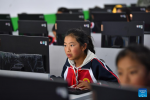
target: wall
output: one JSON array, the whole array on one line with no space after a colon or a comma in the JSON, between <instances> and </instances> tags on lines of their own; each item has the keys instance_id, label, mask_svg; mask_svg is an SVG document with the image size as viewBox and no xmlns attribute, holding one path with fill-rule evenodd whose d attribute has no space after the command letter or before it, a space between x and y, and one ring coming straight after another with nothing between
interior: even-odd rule
<instances>
[{"instance_id":1,"label":"wall","mask_svg":"<svg viewBox=\"0 0 150 100\"><path fill-rule=\"evenodd\" d=\"M136 0L0 0L0 13L6 13L10 14L12 18L11 18L14 30L17 30L18 28L18 19L17 14L20 13L40 13L44 14L45 19L48 24L54 24L56 19L55 13L59 7L76 8L83 8L84 12L84 15L85 19L88 19L89 16L88 9L94 7L96 5L100 7L103 7L104 4L125 4L130 5L131 3L135 3L138 1Z\"/></svg>"},{"instance_id":2,"label":"wall","mask_svg":"<svg viewBox=\"0 0 150 100\"><path fill-rule=\"evenodd\" d=\"M88 10L88 8L93 7L96 5L102 7L103 7L104 4L117 4L117 3L130 5L131 3L135 3L138 1L136 0L0 0L0 13L10 13L12 17L16 17L18 13L26 12L29 13L40 13L49 14L54 13L56 12L58 7L62 7L62 6L70 8L83 8L84 10Z\"/></svg>"}]
</instances>

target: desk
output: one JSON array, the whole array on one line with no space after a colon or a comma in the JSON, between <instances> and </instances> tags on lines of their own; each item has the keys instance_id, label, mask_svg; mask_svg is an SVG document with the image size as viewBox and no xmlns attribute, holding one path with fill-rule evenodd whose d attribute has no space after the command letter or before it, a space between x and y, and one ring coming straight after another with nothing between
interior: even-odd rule
<instances>
[{"instance_id":1,"label":"desk","mask_svg":"<svg viewBox=\"0 0 150 100\"><path fill-rule=\"evenodd\" d=\"M25 78L38 79L49 80L49 74L42 73L28 72L15 71L7 70L0 70L0 75L3 75L15 77L20 77Z\"/></svg>"},{"instance_id":2,"label":"desk","mask_svg":"<svg viewBox=\"0 0 150 100\"><path fill-rule=\"evenodd\" d=\"M70 100L92 100L92 92L87 92L89 93L79 94L81 95L76 95L70 94L69 96Z\"/></svg>"}]
</instances>

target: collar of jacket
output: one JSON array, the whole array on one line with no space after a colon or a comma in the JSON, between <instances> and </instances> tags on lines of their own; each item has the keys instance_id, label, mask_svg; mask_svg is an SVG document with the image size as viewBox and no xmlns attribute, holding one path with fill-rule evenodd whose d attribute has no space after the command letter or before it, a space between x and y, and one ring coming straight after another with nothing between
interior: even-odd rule
<instances>
[{"instance_id":1,"label":"collar of jacket","mask_svg":"<svg viewBox=\"0 0 150 100\"><path fill-rule=\"evenodd\" d=\"M83 65L78 66L80 67L75 67L75 65L74 60L70 60L68 59L69 64L73 67L77 69L81 68L82 67L92 60L93 59L98 57L94 54L94 53L89 50L88 49L87 55L82 64Z\"/></svg>"}]
</instances>

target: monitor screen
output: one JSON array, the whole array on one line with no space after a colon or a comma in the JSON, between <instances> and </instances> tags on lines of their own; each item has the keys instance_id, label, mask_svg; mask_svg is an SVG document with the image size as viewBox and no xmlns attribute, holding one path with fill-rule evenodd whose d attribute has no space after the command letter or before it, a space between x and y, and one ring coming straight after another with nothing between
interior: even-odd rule
<instances>
[{"instance_id":1,"label":"monitor screen","mask_svg":"<svg viewBox=\"0 0 150 100\"><path fill-rule=\"evenodd\" d=\"M56 14L56 19L59 20L71 20L84 21L84 14L82 13L75 13L69 14L66 13L62 14Z\"/></svg>"},{"instance_id":2,"label":"monitor screen","mask_svg":"<svg viewBox=\"0 0 150 100\"><path fill-rule=\"evenodd\" d=\"M121 86L117 86L117 84L110 82L104 82L108 84L104 84L104 86L102 82L101 84L103 85L96 84L92 84L92 88L93 94L92 94L94 99L92 100L101 100L99 99L106 100L142 100L140 99L145 100L149 100L150 98L150 97L146 95L149 95L150 95L150 91L149 88L145 89L146 88L141 88L141 91L142 90L146 90L146 93L142 93L140 95L139 89L140 91L140 88L134 88L130 86L131 87L126 86L126 87ZM106 94L110 94L109 96ZM143 94L147 94L145 95ZM142 97L143 95L143 99Z\"/></svg>"},{"instance_id":3,"label":"monitor screen","mask_svg":"<svg viewBox=\"0 0 150 100\"><path fill-rule=\"evenodd\" d=\"M89 11L89 20L92 21L92 13L96 12L99 13L112 13L112 10L110 9L105 9L107 8L102 9L98 8L90 8Z\"/></svg>"},{"instance_id":4,"label":"monitor screen","mask_svg":"<svg viewBox=\"0 0 150 100\"><path fill-rule=\"evenodd\" d=\"M10 20L0 20L0 34L7 34L12 35L12 34L13 29L12 31L12 25Z\"/></svg>"},{"instance_id":5,"label":"monitor screen","mask_svg":"<svg viewBox=\"0 0 150 100\"><path fill-rule=\"evenodd\" d=\"M83 13L83 9L81 8L79 9L69 9L69 13Z\"/></svg>"},{"instance_id":6,"label":"monitor screen","mask_svg":"<svg viewBox=\"0 0 150 100\"><path fill-rule=\"evenodd\" d=\"M140 13L136 12L138 13L132 13L133 18L132 16L132 22L137 21L144 21L144 27L145 25L144 30L145 31L150 31L150 22L149 17L150 19L150 13Z\"/></svg>"},{"instance_id":7,"label":"monitor screen","mask_svg":"<svg viewBox=\"0 0 150 100\"><path fill-rule=\"evenodd\" d=\"M42 79L33 79L25 78L19 77L21 78L9 76L0 76L1 83L0 84L0 99L3 100L35 100L65 100L69 100L69 97L67 87L67 83L63 81L51 81L47 79L48 80Z\"/></svg>"},{"instance_id":8,"label":"monitor screen","mask_svg":"<svg viewBox=\"0 0 150 100\"><path fill-rule=\"evenodd\" d=\"M127 18L125 13L103 13L93 12L92 14L93 18L92 19L94 23L94 29L93 27L92 32L101 33L101 27L102 21L119 21L117 22L121 21L125 21L123 22L127 21Z\"/></svg>"},{"instance_id":9,"label":"monitor screen","mask_svg":"<svg viewBox=\"0 0 150 100\"><path fill-rule=\"evenodd\" d=\"M10 15L11 14L0 14L0 20L10 21L12 31L14 31L12 21Z\"/></svg>"},{"instance_id":10,"label":"monitor screen","mask_svg":"<svg viewBox=\"0 0 150 100\"><path fill-rule=\"evenodd\" d=\"M131 12L145 12L146 11L146 7L130 7Z\"/></svg>"},{"instance_id":11,"label":"monitor screen","mask_svg":"<svg viewBox=\"0 0 150 100\"><path fill-rule=\"evenodd\" d=\"M47 23L48 22L42 21L34 21L24 20L20 20L19 19L18 24L19 35L23 35L34 36L48 36Z\"/></svg>"},{"instance_id":12,"label":"monitor screen","mask_svg":"<svg viewBox=\"0 0 150 100\"><path fill-rule=\"evenodd\" d=\"M136 4L132 4L129 6L133 7L136 7Z\"/></svg>"},{"instance_id":13,"label":"monitor screen","mask_svg":"<svg viewBox=\"0 0 150 100\"><path fill-rule=\"evenodd\" d=\"M89 11L90 13L95 12L100 12L98 13L102 12L102 13L106 12L111 13L113 11L110 9L105 9L107 8L101 9L97 9L93 8L95 9L90 8Z\"/></svg>"},{"instance_id":14,"label":"monitor screen","mask_svg":"<svg viewBox=\"0 0 150 100\"><path fill-rule=\"evenodd\" d=\"M102 36L102 42L101 46L104 47L116 48L116 47L118 48L122 48L128 46L130 44L143 44L144 38L144 22L140 21L142 22L102 22L103 27Z\"/></svg>"},{"instance_id":15,"label":"monitor screen","mask_svg":"<svg viewBox=\"0 0 150 100\"><path fill-rule=\"evenodd\" d=\"M126 7L126 4L105 4L104 7L108 9L109 8L113 10L113 8L117 5L122 5L122 7Z\"/></svg>"},{"instance_id":16,"label":"monitor screen","mask_svg":"<svg viewBox=\"0 0 150 100\"><path fill-rule=\"evenodd\" d=\"M18 14L19 21L20 20L35 20L44 21L45 19L44 20L44 15L42 14Z\"/></svg>"},{"instance_id":17,"label":"monitor screen","mask_svg":"<svg viewBox=\"0 0 150 100\"><path fill-rule=\"evenodd\" d=\"M57 45L63 45L64 43L64 37L66 33L69 29L78 28L84 30L88 35L92 35L91 34L90 22L88 21L56 21L57 29L56 31L57 35L56 33L57 37L56 35L57 39Z\"/></svg>"}]
</instances>

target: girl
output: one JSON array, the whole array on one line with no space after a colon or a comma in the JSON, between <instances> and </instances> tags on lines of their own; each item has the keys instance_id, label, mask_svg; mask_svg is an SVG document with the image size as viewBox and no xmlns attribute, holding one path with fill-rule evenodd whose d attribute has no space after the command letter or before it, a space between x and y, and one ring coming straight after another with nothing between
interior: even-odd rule
<instances>
[{"instance_id":1,"label":"girl","mask_svg":"<svg viewBox=\"0 0 150 100\"><path fill-rule=\"evenodd\" d=\"M129 46L123 50L119 53L116 59L116 64L118 69L118 73L120 81L120 84L123 85L128 85L136 87L150 87L150 50L147 48L141 45L132 45L130 46Z\"/></svg>"},{"instance_id":2,"label":"girl","mask_svg":"<svg viewBox=\"0 0 150 100\"><path fill-rule=\"evenodd\" d=\"M95 83L98 81L96 80L101 80L114 82L118 82L118 78L117 77L104 62L101 61L96 57L94 47L91 38L83 31L79 29L70 29L66 34L64 41L64 49L67 56L68 57L64 66L62 72L61 76L66 80L68 81L69 86L77 88L88 89L90 89L90 87L89 83Z\"/></svg>"}]
</instances>

